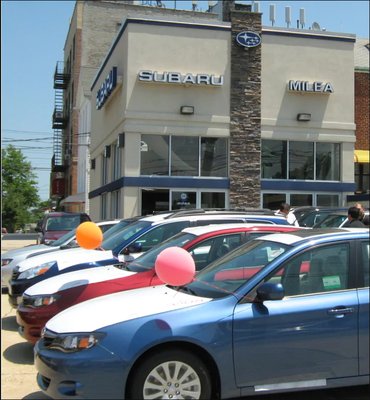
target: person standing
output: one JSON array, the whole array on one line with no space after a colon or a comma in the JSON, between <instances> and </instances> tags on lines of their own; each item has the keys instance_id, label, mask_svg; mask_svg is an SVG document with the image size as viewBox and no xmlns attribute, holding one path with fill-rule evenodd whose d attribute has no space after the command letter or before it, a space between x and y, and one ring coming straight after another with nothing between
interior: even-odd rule
<instances>
[{"instance_id":1,"label":"person standing","mask_svg":"<svg viewBox=\"0 0 370 400\"><path fill-rule=\"evenodd\" d=\"M355 206L348 208L348 221L342 226L344 227L357 228L364 228L366 227L364 223L360 221L360 209Z\"/></svg>"},{"instance_id":2,"label":"person standing","mask_svg":"<svg viewBox=\"0 0 370 400\"><path fill-rule=\"evenodd\" d=\"M356 203L355 206L356 207L360 210L360 215L359 219L364 225L368 226L370 225L369 216L367 215L365 215L365 210L361 203Z\"/></svg>"},{"instance_id":3,"label":"person standing","mask_svg":"<svg viewBox=\"0 0 370 400\"><path fill-rule=\"evenodd\" d=\"M292 225L299 226L298 222L293 212L290 211L290 205L287 203L282 203L279 208L279 209L276 214L279 215L283 215L286 219L288 223Z\"/></svg>"}]
</instances>

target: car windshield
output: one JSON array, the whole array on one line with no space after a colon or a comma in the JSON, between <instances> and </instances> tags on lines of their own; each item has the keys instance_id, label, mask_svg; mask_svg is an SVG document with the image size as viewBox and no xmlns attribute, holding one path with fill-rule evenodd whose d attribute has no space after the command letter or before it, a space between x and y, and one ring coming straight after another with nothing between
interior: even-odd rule
<instances>
[{"instance_id":1,"label":"car windshield","mask_svg":"<svg viewBox=\"0 0 370 400\"><path fill-rule=\"evenodd\" d=\"M138 219L124 219L115 224L105 231L103 235L104 239L102 240L105 240L112 236L116 233L120 231L125 227L131 223L137 220Z\"/></svg>"},{"instance_id":2,"label":"car windshield","mask_svg":"<svg viewBox=\"0 0 370 400\"><path fill-rule=\"evenodd\" d=\"M336 227L340 227L345 220L347 219L347 215L343 215L331 214L333 215L329 215L325 218L313 226L315 228L319 228Z\"/></svg>"},{"instance_id":3,"label":"car windshield","mask_svg":"<svg viewBox=\"0 0 370 400\"><path fill-rule=\"evenodd\" d=\"M223 257L217 260L196 274L194 280L189 284L176 288L179 290L194 294L198 296L214 298L218 298L227 296L233 293L277 257L286 252L291 246L271 241L255 239L227 254Z\"/></svg>"},{"instance_id":4,"label":"car windshield","mask_svg":"<svg viewBox=\"0 0 370 400\"><path fill-rule=\"evenodd\" d=\"M187 243L197 237L193 234L182 232L177 234L158 245L155 246L133 261L128 264L127 269L134 272L140 272L151 269L155 266L155 262L157 257L160 252L169 247L175 246L182 247Z\"/></svg>"},{"instance_id":5,"label":"car windshield","mask_svg":"<svg viewBox=\"0 0 370 400\"><path fill-rule=\"evenodd\" d=\"M105 236L101 246L104 250L113 250L122 243L129 239L137 233L143 230L151 225L151 222L145 221L140 221L141 220L129 224L125 226L120 230L111 235L110 234L107 239Z\"/></svg>"}]
</instances>

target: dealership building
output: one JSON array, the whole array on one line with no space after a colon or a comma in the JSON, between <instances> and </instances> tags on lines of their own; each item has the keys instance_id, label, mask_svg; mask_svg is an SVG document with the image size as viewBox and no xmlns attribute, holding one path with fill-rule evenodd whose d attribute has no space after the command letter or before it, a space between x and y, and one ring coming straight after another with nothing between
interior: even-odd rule
<instances>
[{"instance_id":1,"label":"dealership building","mask_svg":"<svg viewBox=\"0 0 370 400\"><path fill-rule=\"evenodd\" d=\"M149 7L129 5L116 35L90 84L90 99L80 110L78 127L80 144L85 144L84 133L89 132L89 153L82 146L79 158L79 180L86 182L85 207L94 219L122 218L169 209L211 207L228 208L264 207L276 209L283 200L293 205L343 206L356 189L354 156L356 144L354 62L355 35L310 29L267 27L261 25L261 14L253 10L251 5L243 5L231 2L221 2L208 14L162 9L154 13L142 12Z\"/></svg>"}]
</instances>

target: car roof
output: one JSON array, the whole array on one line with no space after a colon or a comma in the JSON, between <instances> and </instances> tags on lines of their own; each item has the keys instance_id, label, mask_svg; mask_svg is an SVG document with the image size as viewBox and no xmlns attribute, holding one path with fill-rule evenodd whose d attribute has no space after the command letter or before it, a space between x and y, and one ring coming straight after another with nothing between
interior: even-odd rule
<instances>
[{"instance_id":1,"label":"car roof","mask_svg":"<svg viewBox=\"0 0 370 400\"><path fill-rule=\"evenodd\" d=\"M247 216L253 218L258 218L266 216L270 216L276 218L284 220L285 217L276 215L275 212L269 209L243 209L239 210L219 209L187 209L185 210L180 210L161 212L154 215L146 215L139 219L143 221L154 222L169 220L174 220L178 221L185 220L196 220L209 219L209 217L215 217L220 218L224 217L226 219L234 217L242 218Z\"/></svg>"},{"instance_id":2,"label":"car roof","mask_svg":"<svg viewBox=\"0 0 370 400\"><path fill-rule=\"evenodd\" d=\"M86 213L82 212L60 212L56 211L58 212L50 212L46 214L45 213L45 217L57 217L64 216L81 215L87 215Z\"/></svg>"},{"instance_id":3,"label":"car roof","mask_svg":"<svg viewBox=\"0 0 370 400\"><path fill-rule=\"evenodd\" d=\"M264 224L242 223L231 223L229 224L213 224L202 226L192 227L183 229L182 232L189 233L199 236L209 233L223 231L221 232L246 231L256 231L269 230L278 232L284 230L288 231L292 230L293 231L299 229L310 229L308 228L302 228L293 226L285 225Z\"/></svg>"},{"instance_id":4,"label":"car roof","mask_svg":"<svg viewBox=\"0 0 370 400\"><path fill-rule=\"evenodd\" d=\"M223 220L227 221L232 219L235 224L235 219L240 218L241 220L246 219L257 219L260 221L266 221L266 225L270 221L280 221L285 222L286 220L284 216L280 216L272 214L268 216L264 215L242 214L244 213L226 214L228 215L213 213L215 214L199 215L195 215L179 216L175 218L158 220L156 221L152 221L154 225L157 224L166 224L175 223L181 221L203 221L203 220L207 221L211 219Z\"/></svg>"},{"instance_id":5,"label":"car roof","mask_svg":"<svg viewBox=\"0 0 370 400\"><path fill-rule=\"evenodd\" d=\"M121 219L116 219L112 220L108 220L98 221L94 221L98 226L102 225L113 224L117 223L121 221Z\"/></svg>"},{"instance_id":6,"label":"car roof","mask_svg":"<svg viewBox=\"0 0 370 400\"><path fill-rule=\"evenodd\" d=\"M265 237L258 238L264 240L268 240L283 243L289 245L298 245L302 242L304 242L308 239L316 240L325 238L326 237L335 237L339 238L344 237L352 238L359 237L364 237L369 236L369 228L313 228L311 229L300 229L296 231L292 232L271 234Z\"/></svg>"}]
</instances>

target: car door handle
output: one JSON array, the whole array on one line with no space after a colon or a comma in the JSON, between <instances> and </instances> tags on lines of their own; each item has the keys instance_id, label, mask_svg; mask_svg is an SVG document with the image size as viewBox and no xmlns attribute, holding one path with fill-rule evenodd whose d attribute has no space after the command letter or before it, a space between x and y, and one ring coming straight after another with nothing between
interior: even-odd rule
<instances>
[{"instance_id":1,"label":"car door handle","mask_svg":"<svg viewBox=\"0 0 370 400\"><path fill-rule=\"evenodd\" d=\"M340 307L340 306L328 310L328 314L331 315L340 315L352 313L354 312L354 308L352 307Z\"/></svg>"}]
</instances>

